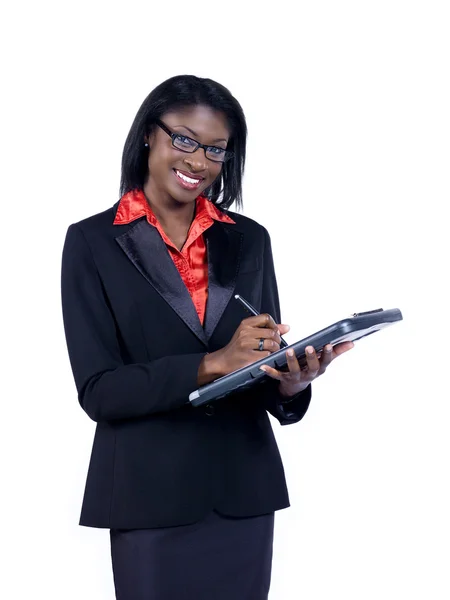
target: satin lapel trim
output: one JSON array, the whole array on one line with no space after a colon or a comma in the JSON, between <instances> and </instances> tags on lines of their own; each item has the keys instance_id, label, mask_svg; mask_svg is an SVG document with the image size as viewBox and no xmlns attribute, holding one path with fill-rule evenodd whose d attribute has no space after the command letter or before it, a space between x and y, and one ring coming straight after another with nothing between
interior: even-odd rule
<instances>
[{"instance_id":1,"label":"satin lapel trim","mask_svg":"<svg viewBox=\"0 0 450 600\"><path fill-rule=\"evenodd\" d=\"M222 315L234 292L241 259L243 234L230 226L224 226L218 221L204 233L206 239L208 259L208 296L204 327L206 338L210 339Z\"/></svg>"},{"instance_id":2,"label":"satin lapel trim","mask_svg":"<svg viewBox=\"0 0 450 600\"><path fill-rule=\"evenodd\" d=\"M118 236L116 240L129 259L138 270L200 340L206 345L207 341L204 330L199 319L191 297L157 229L148 223L144 218L122 235Z\"/></svg>"}]
</instances>

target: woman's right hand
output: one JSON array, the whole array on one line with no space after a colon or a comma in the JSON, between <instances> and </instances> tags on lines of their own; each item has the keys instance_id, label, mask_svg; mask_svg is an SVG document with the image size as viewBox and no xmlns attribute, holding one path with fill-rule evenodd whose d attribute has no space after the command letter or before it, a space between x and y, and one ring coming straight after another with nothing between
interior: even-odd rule
<instances>
[{"instance_id":1,"label":"woman's right hand","mask_svg":"<svg viewBox=\"0 0 450 600\"><path fill-rule=\"evenodd\" d=\"M198 386L203 385L266 357L280 349L281 336L289 331L289 325L277 324L269 314L261 314L244 319L240 324L229 343L223 348L215 352L206 355L200 365L198 375ZM263 349L259 350L260 340L263 340Z\"/></svg>"}]
</instances>

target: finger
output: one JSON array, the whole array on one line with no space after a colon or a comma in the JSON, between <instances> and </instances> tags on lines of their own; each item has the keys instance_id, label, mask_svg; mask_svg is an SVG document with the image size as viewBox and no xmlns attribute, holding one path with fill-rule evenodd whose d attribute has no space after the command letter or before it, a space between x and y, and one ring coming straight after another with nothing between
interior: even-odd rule
<instances>
[{"instance_id":1,"label":"finger","mask_svg":"<svg viewBox=\"0 0 450 600\"><path fill-rule=\"evenodd\" d=\"M274 331L278 332L278 326L275 322L271 315L266 313L262 313L264 314L258 315L263 318L261 322L261 324L257 325L257 327L270 329Z\"/></svg>"},{"instance_id":2,"label":"finger","mask_svg":"<svg viewBox=\"0 0 450 600\"><path fill-rule=\"evenodd\" d=\"M333 354L333 347L330 343L324 347L320 361L321 369L325 370L327 367L332 361L334 357Z\"/></svg>"},{"instance_id":3,"label":"finger","mask_svg":"<svg viewBox=\"0 0 450 600\"><path fill-rule=\"evenodd\" d=\"M290 373L293 374L299 374L301 373L301 369L298 361L293 350L294 349L290 349L286 352L287 360L287 365Z\"/></svg>"},{"instance_id":4,"label":"finger","mask_svg":"<svg viewBox=\"0 0 450 600\"><path fill-rule=\"evenodd\" d=\"M253 359L249 364L251 364L258 361L268 357L272 354L270 351L266 351L252 350L251 355Z\"/></svg>"},{"instance_id":5,"label":"finger","mask_svg":"<svg viewBox=\"0 0 450 600\"><path fill-rule=\"evenodd\" d=\"M341 355L350 350L354 347L354 343L352 342L343 342L333 347L333 354L334 354L333 358L334 358Z\"/></svg>"},{"instance_id":6,"label":"finger","mask_svg":"<svg viewBox=\"0 0 450 600\"><path fill-rule=\"evenodd\" d=\"M249 366L263 359L267 358L272 354L269 352L264 352L266 351L261 352L259 351L251 350L246 353L243 359L244 361L242 366Z\"/></svg>"},{"instance_id":7,"label":"finger","mask_svg":"<svg viewBox=\"0 0 450 600\"><path fill-rule=\"evenodd\" d=\"M308 369L309 374L314 376L318 372L320 368L320 363L314 348L312 346L308 346L305 350L306 358L306 362Z\"/></svg>"},{"instance_id":8,"label":"finger","mask_svg":"<svg viewBox=\"0 0 450 600\"><path fill-rule=\"evenodd\" d=\"M267 351L270 353L277 352L280 348L280 338L274 333L271 335L266 335L264 336L258 333L256 338L249 339L246 343L246 347L260 352L263 351ZM261 328L257 331L260 332Z\"/></svg>"},{"instance_id":9,"label":"finger","mask_svg":"<svg viewBox=\"0 0 450 600\"><path fill-rule=\"evenodd\" d=\"M278 371L275 369L266 365L264 365L260 367L260 371L261 370L272 378L274 379L281 380L283 375L283 374Z\"/></svg>"},{"instance_id":10,"label":"finger","mask_svg":"<svg viewBox=\"0 0 450 600\"><path fill-rule=\"evenodd\" d=\"M246 329L242 331L241 336L247 340L248 340L249 347L258 348L259 340L262 339L267 340L264 345L264 348L272 351L279 350L281 342L281 337L278 331L269 328L254 327L250 329ZM270 342L274 342L273 344Z\"/></svg>"},{"instance_id":11,"label":"finger","mask_svg":"<svg viewBox=\"0 0 450 600\"><path fill-rule=\"evenodd\" d=\"M286 324L277 324L278 329L281 335L283 335L289 332L290 330L290 326Z\"/></svg>"},{"instance_id":12,"label":"finger","mask_svg":"<svg viewBox=\"0 0 450 600\"><path fill-rule=\"evenodd\" d=\"M273 329L278 329L273 319L270 315L266 313L261 314L245 318L241 321L241 325L248 327L252 327L265 328L267 327Z\"/></svg>"},{"instance_id":13,"label":"finger","mask_svg":"<svg viewBox=\"0 0 450 600\"><path fill-rule=\"evenodd\" d=\"M279 334L278 326L270 315L266 313L262 313L262 314L251 317L245 319L240 323L244 330L253 327L251 328L267 329L275 332Z\"/></svg>"}]
</instances>

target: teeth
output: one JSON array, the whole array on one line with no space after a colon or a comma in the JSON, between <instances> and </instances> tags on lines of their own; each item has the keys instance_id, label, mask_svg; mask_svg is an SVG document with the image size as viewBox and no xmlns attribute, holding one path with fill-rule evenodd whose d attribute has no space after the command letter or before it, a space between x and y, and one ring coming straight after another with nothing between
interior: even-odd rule
<instances>
[{"instance_id":1,"label":"teeth","mask_svg":"<svg viewBox=\"0 0 450 600\"><path fill-rule=\"evenodd\" d=\"M199 183L200 179L194 179L186 176L177 170L176 172L177 176L186 182L191 184L195 184Z\"/></svg>"}]
</instances>

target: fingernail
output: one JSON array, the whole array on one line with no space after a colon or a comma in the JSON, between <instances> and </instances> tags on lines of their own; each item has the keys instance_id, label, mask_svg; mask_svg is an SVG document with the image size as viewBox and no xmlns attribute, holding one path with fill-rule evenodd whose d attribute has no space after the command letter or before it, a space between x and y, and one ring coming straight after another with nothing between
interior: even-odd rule
<instances>
[{"instance_id":1,"label":"fingernail","mask_svg":"<svg viewBox=\"0 0 450 600\"><path fill-rule=\"evenodd\" d=\"M289 349L287 352L287 353L290 357L294 356L294 352L293 349Z\"/></svg>"},{"instance_id":2,"label":"fingernail","mask_svg":"<svg viewBox=\"0 0 450 600\"><path fill-rule=\"evenodd\" d=\"M310 347L306 348L306 351L308 355L313 355L314 353L314 349Z\"/></svg>"}]
</instances>

